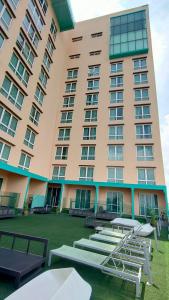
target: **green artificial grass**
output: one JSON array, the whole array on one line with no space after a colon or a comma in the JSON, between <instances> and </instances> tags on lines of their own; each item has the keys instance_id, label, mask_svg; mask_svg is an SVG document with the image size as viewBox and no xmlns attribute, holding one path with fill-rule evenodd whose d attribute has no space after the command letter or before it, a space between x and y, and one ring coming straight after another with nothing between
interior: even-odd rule
<instances>
[{"instance_id":1,"label":"green artificial grass","mask_svg":"<svg viewBox=\"0 0 169 300\"><path fill-rule=\"evenodd\" d=\"M89 237L89 235L95 231L84 227L84 219L82 218L71 217L66 214L50 214L48 215L33 215L13 218L13 219L0 220L0 230L12 231L41 237L48 238L49 242L49 250L59 247L64 244L68 245L72 245L73 241L85 237ZM134 285L117 278L106 275L95 269L65 260L53 258L52 268L75 267L79 274L92 286L92 295L91 300L131 300L135 299L135 287ZM154 286L146 286L146 279L143 275L142 284L142 292L141 299L148 300L169 300L169 243L167 240L167 228L164 228L160 239L159 246L160 251L158 252L154 249L153 253L152 268ZM11 278L0 275L0 300L2 300L15 290L14 282ZM45 271L48 267L46 265Z\"/></svg>"}]
</instances>

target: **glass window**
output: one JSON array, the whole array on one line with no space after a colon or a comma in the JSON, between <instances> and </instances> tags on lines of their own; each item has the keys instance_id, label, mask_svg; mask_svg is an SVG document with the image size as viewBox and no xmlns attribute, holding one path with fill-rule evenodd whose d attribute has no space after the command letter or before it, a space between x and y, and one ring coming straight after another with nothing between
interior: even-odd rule
<instances>
[{"instance_id":1,"label":"glass window","mask_svg":"<svg viewBox=\"0 0 169 300\"><path fill-rule=\"evenodd\" d=\"M122 62L118 62L116 63L112 63L111 66L111 73L113 73L122 72L123 70L123 63Z\"/></svg>"},{"instance_id":2,"label":"glass window","mask_svg":"<svg viewBox=\"0 0 169 300\"><path fill-rule=\"evenodd\" d=\"M26 145L30 148L33 149L35 141L36 134L33 130L28 127L25 134L24 143Z\"/></svg>"},{"instance_id":3,"label":"glass window","mask_svg":"<svg viewBox=\"0 0 169 300\"><path fill-rule=\"evenodd\" d=\"M64 179L65 177L66 168L65 166L57 165L59 166L54 166L53 171L52 179L54 180L59 179Z\"/></svg>"},{"instance_id":4,"label":"glass window","mask_svg":"<svg viewBox=\"0 0 169 300\"><path fill-rule=\"evenodd\" d=\"M15 53L13 53L9 64L10 67L17 76L26 87L27 87L30 75L27 69Z\"/></svg>"},{"instance_id":5,"label":"glass window","mask_svg":"<svg viewBox=\"0 0 169 300\"><path fill-rule=\"evenodd\" d=\"M123 102L123 91L113 91L115 92L110 92L110 103L112 104L116 103L120 103Z\"/></svg>"},{"instance_id":6,"label":"glass window","mask_svg":"<svg viewBox=\"0 0 169 300\"><path fill-rule=\"evenodd\" d=\"M2 48L4 41L5 38L4 37L0 31L0 50Z\"/></svg>"},{"instance_id":7,"label":"glass window","mask_svg":"<svg viewBox=\"0 0 169 300\"><path fill-rule=\"evenodd\" d=\"M68 128L61 128L60 127L59 132L58 140L69 140L70 138L70 130L72 129Z\"/></svg>"},{"instance_id":8,"label":"glass window","mask_svg":"<svg viewBox=\"0 0 169 300\"><path fill-rule=\"evenodd\" d=\"M28 7L29 10L32 18L33 18L35 24L39 32L41 32L43 28L44 24L44 22L41 16L39 9L36 4L34 0L29 0Z\"/></svg>"},{"instance_id":9,"label":"glass window","mask_svg":"<svg viewBox=\"0 0 169 300\"><path fill-rule=\"evenodd\" d=\"M156 194L148 193L140 193L139 196L139 211L141 216L146 216L144 217L151 216L151 215L153 211L155 215L159 215L158 200L158 196Z\"/></svg>"},{"instance_id":10,"label":"glass window","mask_svg":"<svg viewBox=\"0 0 169 300\"><path fill-rule=\"evenodd\" d=\"M44 93L40 86L38 85L37 85L34 97L35 97L36 101L41 105L43 104L44 97Z\"/></svg>"},{"instance_id":11,"label":"glass window","mask_svg":"<svg viewBox=\"0 0 169 300\"><path fill-rule=\"evenodd\" d=\"M100 70L100 66L96 65L97 66L89 66L88 69L88 76L99 76Z\"/></svg>"},{"instance_id":12,"label":"glass window","mask_svg":"<svg viewBox=\"0 0 169 300\"><path fill-rule=\"evenodd\" d=\"M121 160L119 161L123 160L123 146L121 145L109 145L108 148L108 159L111 160Z\"/></svg>"},{"instance_id":13,"label":"glass window","mask_svg":"<svg viewBox=\"0 0 169 300\"><path fill-rule=\"evenodd\" d=\"M136 125L136 138L139 139L147 139L152 138L152 135L151 124L140 124Z\"/></svg>"},{"instance_id":14,"label":"glass window","mask_svg":"<svg viewBox=\"0 0 169 300\"><path fill-rule=\"evenodd\" d=\"M68 73L67 72L67 77L68 79L77 78L78 74L78 69L72 69L67 71Z\"/></svg>"},{"instance_id":15,"label":"glass window","mask_svg":"<svg viewBox=\"0 0 169 300\"><path fill-rule=\"evenodd\" d=\"M76 92L76 82L72 82L70 83L66 83L66 88L65 92L68 93L72 92Z\"/></svg>"},{"instance_id":16,"label":"glass window","mask_svg":"<svg viewBox=\"0 0 169 300\"><path fill-rule=\"evenodd\" d=\"M98 103L98 93L94 93L96 94L87 94L86 99L86 105L97 105Z\"/></svg>"},{"instance_id":17,"label":"glass window","mask_svg":"<svg viewBox=\"0 0 169 300\"><path fill-rule=\"evenodd\" d=\"M141 89L135 89L135 100L138 101L142 101L150 99L149 98L148 88L145 88Z\"/></svg>"},{"instance_id":18,"label":"glass window","mask_svg":"<svg viewBox=\"0 0 169 300\"><path fill-rule=\"evenodd\" d=\"M47 83L48 79L48 77L46 73L43 69L42 67L41 69L41 73L40 71L39 79L41 83L43 86L44 87L46 88Z\"/></svg>"},{"instance_id":19,"label":"glass window","mask_svg":"<svg viewBox=\"0 0 169 300\"><path fill-rule=\"evenodd\" d=\"M64 97L64 100L63 107L73 107L74 106L74 102L75 98L74 96L67 96L69 97Z\"/></svg>"},{"instance_id":20,"label":"glass window","mask_svg":"<svg viewBox=\"0 0 169 300\"><path fill-rule=\"evenodd\" d=\"M39 0L39 3L41 7L44 14L46 14L48 8L48 4L46 0Z\"/></svg>"},{"instance_id":21,"label":"glass window","mask_svg":"<svg viewBox=\"0 0 169 300\"><path fill-rule=\"evenodd\" d=\"M37 127L38 125L40 116L40 112L33 104L32 106L29 118Z\"/></svg>"},{"instance_id":22,"label":"glass window","mask_svg":"<svg viewBox=\"0 0 169 300\"><path fill-rule=\"evenodd\" d=\"M97 121L97 110L95 109L93 110L86 110L85 113L85 122L92 122Z\"/></svg>"},{"instance_id":23,"label":"glass window","mask_svg":"<svg viewBox=\"0 0 169 300\"><path fill-rule=\"evenodd\" d=\"M154 168L138 168L138 183L143 184L155 184L155 177Z\"/></svg>"},{"instance_id":24,"label":"glass window","mask_svg":"<svg viewBox=\"0 0 169 300\"><path fill-rule=\"evenodd\" d=\"M83 132L83 140L95 140L96 138L96 127L84 127Z\"/></svg>"},{"instance_id":25,"label":"glass window","mask_svg":"<svg viewBox=\"0 0 169 300\"><path fill-rule=\"evenodd\" d=\"M8 3L11 5L14 10L16 10L17 7L20 0L8 0Z\"/></svg>"},{"instance_id":26,"label":"glass window","mask_svg":"<svg viewBox=\"0 0 169 300\"><path fill-rule=\"evenodd\" d=\"M95 80L88 80L88 90L92 90L99 89L99 80L97 79Z\"/></svg>"},{"instance_id":27,"label":"glass window","mask_svg":"<svg viewBox=\"0 0 169 300\"><path fill-rule=\"evenodd\" d=\"M154 159L153 154L153 146L151 145L137 145L137 160L139 161L152 160Z\"/></svg>"},{"instance_id":28,"label":"glass window","mask_svg":"<svg viewBox=\"0 0 169 300\"><path fill-rule=\"evenodd\" d=\"M52 61L51 60L47 52L48 51L45 51L43 59L43 62L47 70L49 71L51 66Z\"/></svg>"},{"instance_id":29,"label":"glass window","mask_svg":"<svg viewBox=\"0 0 169 300\"><path fill-rule=\"evenodd\" d=\"M19 162L19 166L20 168L28 170L30 166L31 157L27 154L23 152L21 152L21 154Z\"/></svg>"},{"instance_id":30,"label":"glass window","mask_svg":"<svg viewBox=\"0 0 169 300\"><path fill-rule=\"evenodd\" d=\"M135 118L138 119L144 119L149 118L151 117L150 110L150 105L145 105L141 106L136 106L135 109Z\"/></svg>"},{"instance_id":31,"label":"glass window","mask_svg":"<svg viewBox=\"0 0 169 300\"><path fill-rule=\"evenodd\" d=\"M119 140L123 139L123 125L112 125L114 126L109 126L109 139L115 140L115 139Z\"/></svg>"},{"instance_id":32,"label":"glass window","mask_svg":"<svg viewBox=\"0 0 169 300\"><path fill-rule=\"evenodd\" d=\"M116 87L123 86L123 77L121 76L115 76L117 77L112 77L111 80L111 87Z\"/></svg>"},{"instance_id":33,"label":"glass window","mask_svg":"<svg viewBox=\"0 0 169 300\"><path fill-rule=\"evenodd\" d=\"M35 55L33 51L31 49L31 47L30 47L22 33L21 32L17 38L17 45L24 57L31 67L32 67L35 57Z\"/></svg>"},{"instance_id":34,"label":"glass window","mask_svg":"<svg viewBox=\"0 0 169 300\"><path fill-rule=\"evenodd\" d=\"M0 1L0 22L2 23L6 30L8 30L12 20L12 17L8 9L6 4L1 0Z\"/></svg>"},{"instance_id":35,"label":"glass window","mask_svg":"<svg viewBox=\"0 0 169 300\"><path fill-rule=\"evenodd\" d=\"M51 56L53 55L53 52L55 48L52 41L50 37L48 37L48 39L46 47L48 51Z\"/></svg>"},{"instance_id":36,"label":"glass window","mask_svg":"<svg viewBox=\"0 0 169 300\"><path fill-rule=\"evenodd\" d=\"M108 181L114 182L118 183L123 182L123 167L108 167Z\"/></svg>"},{"instance_id":37,"label":"glass window","mask_svg":"<svg viewBox=\"0 0 169 300\"><path fill-rule=\"evenodd\" d=\"M118 107L110 109L110 121L115 120L123 120L123 107Z\"/></svg>"},{"instance_id":38,"label":"glass window","mask_svg":"<svg viewBox=\"0 0 169 300\"><path fill-rule=\"evenodd\" d=\"M106 210L113 213L122 214L123 210L123 194L122 192L110 191L108 192L107 193L106 206Z\"/></svg>"},{"instance_id":39,"label":"glass window","mask_svg":"<svg viewBox=\"0 0 169 300\"><path fill-rule=\"evenodd\" d=\"M57 32L57 28L54 20L52 19L50 30L50 32L55 42Z\"/></svg>"},{"instance_id":40,"label":"glass window","mask_svg":"<svg viewBox=\"0 0 169 300\"><path fill-rule=\"evenodd\" d=\"M26 15L23 21L23 26L31 41L35 47L36 48L38 47L39 41L40 39L34 26L29 16L27 15Z\"/></svg>"},{"instance_id":41,"label":"glass window","mask_svg":"<svg viewBox=\"0 0 169 300\"><path fill-rule=\"evenodd\" d=\"M81 160L94 160L95 158L95 146L83 146L82 149L81 156Z\"/></svg>"},{"instance_id":42,"label":"glass window","mask_svg":"<svg viewBox=\"0 0 169 300\"><path fill-rule=\"evenodd\" d=\"M79 180L84 180L93 181L93 177L94 167L85 166L81 166L83 167L80 167L80 175Z\"/></svg>"},{"instance_id":43,"label":"glass window","mask_svg":"<svg viewBox=\"0 0 169 300\"><path fill-rule=\"evenodd\" d=\"M134 74L134 83L137 84L143 84L148 82L147 73L136 73L138 74Z\"/></svg>"},{"instance_id":44,"label":"glass window","mask_svg":"<svg viewBox=\"0 0 169 300\"><path fill-rule=\"evenodd\" d=\"M68 156L68 147L66 146L59 146L56 148L56 152L55 159L58 160L67 160Z\"/></svg>"},{"instance_id":45,"label":"glass window","mask_svg":"<svg viewBox=\"0 0 169 300\"><path fill-rule=\"evenodd\" d=\"M6 162L8 161L11 149L11 146L10 146L5 143L1 141L0 142L0 161Z\"/></svg>"},{"instance_id":46,"label":"glass window","mask_svg":"<svg viewBox=\"0 0 169 300\"><path fill-rule=\"evenodd\" d=\"M21 109L24 100L24 96L23 94L17 86L6 76L5 77L2 86L0 90L1 94L2 94L12 103L19 109Z\"/></svg>"},{"instance_id":47,"label":"glass window","mask_svg":"<svg viewBox=\"0 0 169 300\"><path fill-rule=\"evenodd\" d=\"M147 68L147 63L146 58L142 58L134 60L134 68L135 70Z\"/></svg>"},{"instance_id":48,"label":"glass window","mask_svg":"<svg viewBox=\"0 0 169 300\"><path fill-rule=\"evenodd\" d=\"M71 123L72 122L73 112L74 111L65 111L67 112L62 112L61 117L61 123Z\"/></svg>"},{"instance_id":49,"label":"glass window","mask_svg":"<svg viewBox=\"0 0 169 300\"><path fill-rule=\"evenodd\" d=\"M89 209L90 207L90 203L91 191L89 190L83 190L77 189L79 190L76 190L75 208L78 209Z\"/></svg>"},{"instance_id":50,"label":"glass window","mask_svg":"<svg viewBox=\"0 0 169 300\"><path fill-rule=\"evenodd\" d=\"M18 121L18 119L16 118L4 108L1 105L0 108L0 129L12 136L14 137L15 135L16 130Z\"/></svg>"}]
</instances>

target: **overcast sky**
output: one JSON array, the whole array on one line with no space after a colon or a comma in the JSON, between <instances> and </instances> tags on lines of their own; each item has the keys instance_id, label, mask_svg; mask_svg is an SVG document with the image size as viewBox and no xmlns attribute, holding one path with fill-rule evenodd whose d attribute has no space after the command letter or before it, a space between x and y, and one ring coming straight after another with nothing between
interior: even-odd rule
<instances>
[{"instance_id":1,"label":"overcast sky","mask_svg":"<svg viewBox=\"0 0 169 300\"><path fill-rule=\"evenodd\" d=\"M167 54L167 49L169 52L169 0L162 0L158 1L152 0L88 0L70 0L73 12L73 15L76 22L112 13L142 5L149 4L150 16L150 21L152 38L154 61L155 68L156 82L158 101L160 124L162 144L163 153L165 170L166 177L166 181L169 191L169 60ZM168 88L166 87L168 82Z\"/></svg>"}]
</instances>

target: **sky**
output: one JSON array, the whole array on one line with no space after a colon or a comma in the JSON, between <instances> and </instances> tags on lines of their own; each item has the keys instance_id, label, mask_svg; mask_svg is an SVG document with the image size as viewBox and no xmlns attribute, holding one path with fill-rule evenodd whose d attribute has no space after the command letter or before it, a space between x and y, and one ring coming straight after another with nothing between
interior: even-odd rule
<instances>
[{"instance_id":1,"label":"sky","mask_svg":"<svg viewBox=\"0 0 169 300\"><path fill-rule=\"evenodd\" d=\"M75 21L76 22L97 17L127 9L142 5L149 4L150 21L152 40L154 62L157 94L159 113L160 126L162 147L165 170L166 182L168 189L168 196L169 194L169 89L167 86L167 82L169 86L169 60L167 54L167 49L169 52L169 32L168 34L169 26L169 0L101 0L70 0Z\"/></svg>"}]
</instances>

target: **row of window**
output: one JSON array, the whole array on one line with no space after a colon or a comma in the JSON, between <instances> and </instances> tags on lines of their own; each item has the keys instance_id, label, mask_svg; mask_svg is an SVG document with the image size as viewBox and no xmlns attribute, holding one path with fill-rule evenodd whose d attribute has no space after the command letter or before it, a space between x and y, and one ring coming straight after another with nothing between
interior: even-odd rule
<instances>
[{"instance_id":1,"label":"row of window","mask_svg":"<svg viewBox=\"0 0 169 300\"><path fill-rule=\"evenodd\" d=\"M136 127L136 138L139 139L151 139L152 137L152 125L150 124L137 124ZM109 128L109 139L112 140L116 140L114 139L121 140L125 137L124 136L123 131L124 125L110 125ZM83 130L83 140L96 140L96 127L92 126L93 127L84 127ZM70 138L71 128L59 128L58 140L62 141L65 140L69 140Z\"/></svg>"},{"instance_id":2,"label":"row of window","mask_svg":"<svg viewBox=\"0 0 169 300\"><path fill-rule=\"evenodd\" d=\"M99 37L103 35L103 33L101 32L95 32L97 33L92 33L91 36L93 38ZM72 38L72 42L77 42L82 40L83 38L83 36L80 36Z\"/></svg>"},{"instance_id":3,"label":"row of window","mask_svg":"<svg viewBox=\"0 0 169 300\"><path fill-rule=\"evenodd\" d=\"M138 183L143 184L155 184L155 169L153 168L137 168L138 176ZM107 180L112 182L119 183L123 183L124 179L124 168L122 167L108 167L107 169L108 173ZM90 166L80 166L79 175L79 180L82 180L93 181L94 171L94 167ZM54 180L61 179L65 179L66 167L67 166L58 165L53 167L53 172L52 179Z\"/></svg>"},{"instance_id":4,"label":"row of window","mask_svg":"<svg viewBox=\"0 0 169 300\"><path fill-rule=\"evenodd\" d=\"M145 144L147 145L136 145L136 150L137 160L140 161L152 161L154 158L153 149L153 145L149 145ZM108 159L111 160L117 161L121 161L123 160L124 152L124 146L122 145L108 145ZM81 160L95 160L95 146L88 146L86 145L81 147ZM58 146L56 149L55 159L58 160L67 160L68 158L68 146Z\"/></svg>"}]
</instances>

